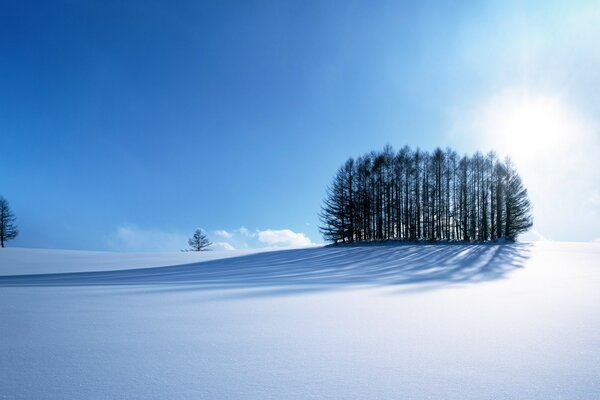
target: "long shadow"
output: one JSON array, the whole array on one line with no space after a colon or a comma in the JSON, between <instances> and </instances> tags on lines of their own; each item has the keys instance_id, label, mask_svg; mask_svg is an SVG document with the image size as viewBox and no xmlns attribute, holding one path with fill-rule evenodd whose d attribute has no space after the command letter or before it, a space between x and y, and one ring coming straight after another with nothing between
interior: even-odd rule
<instances>
[{"instance_id":1,"label":"long shadow","mask_svg":"<svg viewBox=\"0 0 600 400\"><path fill-rule=\"evenodd\" d=\"M290 293L305 290L328 290L354 285L398 285L425 282L444 284L464 282L477 282L500 278L512 270L523 266L530 253L530 244L394 244L385 246L361 246L327 247L276 251L183 265L112 271L29 275L0 276L0 287L39 286L70 286L141 285L170 290L177 286L182 290L248 288L272 291L282 294L280 287L288 287Z\"/></svg>"}]
</instances>

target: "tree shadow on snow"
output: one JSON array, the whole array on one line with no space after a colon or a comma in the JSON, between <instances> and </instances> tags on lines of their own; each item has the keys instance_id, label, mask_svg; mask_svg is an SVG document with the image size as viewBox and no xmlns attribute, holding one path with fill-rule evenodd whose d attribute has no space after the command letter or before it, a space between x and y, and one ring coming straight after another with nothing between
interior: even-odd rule
<instances>
[{"instance_id":1,"label":"tree shadow on snow","mask_svg":"<svg viewBox=\"0 0 600 400\"><path fill-rule=\"evenodd\" d=\"M0 276L0 287L63 286L139 286L143 290L170 290L252 289L247 296L262 296L303 293L307 291L340 289L345 287L359 285L400 285L426 283L436 286L457 283L473 283L501 278L514 269L522 267L530 252L530 244L394 244L378 246L364 245L283 250L183 265L112 271L29 275Z\"/></svg>"}]
</instances>

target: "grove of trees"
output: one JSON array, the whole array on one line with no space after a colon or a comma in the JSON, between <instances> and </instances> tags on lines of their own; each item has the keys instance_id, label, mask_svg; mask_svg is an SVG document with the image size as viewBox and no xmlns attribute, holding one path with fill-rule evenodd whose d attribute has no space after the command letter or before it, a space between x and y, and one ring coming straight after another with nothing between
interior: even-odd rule
<instances>
[{"instance_id":1,"label":"grove of trees","mask_svg":"<svg viewBox=\"0 0 600 400\"><path fill-rule=\"evenodd\" d=\"M5 246L5 242L16 238L18 234L18 230L16 224L15 225L16 218L10 208L8 201L4 197L0 196L0 245L3 249Z\"/></svg>"},{"instance_id":2,"label":"grove of trees","mask_svg":"<svg viewBox=\"0 0 600 400\"><path fill-rule=\"evenodd\" d=\"M437 148L431 154L406 146L396 152L389 145L379 152L370 152L355 160L351 157L340 167L328 188L326 198L319 215L321 222L320 230L326 240L333 243L348 243L379 240L431 240L488 241L502 238L513 240L532 226L532 207L525 188L510 158L499 160L494 151L484 155L478 151L471 156L459 156L454 150Z\"/></svg>"}]
</instances>

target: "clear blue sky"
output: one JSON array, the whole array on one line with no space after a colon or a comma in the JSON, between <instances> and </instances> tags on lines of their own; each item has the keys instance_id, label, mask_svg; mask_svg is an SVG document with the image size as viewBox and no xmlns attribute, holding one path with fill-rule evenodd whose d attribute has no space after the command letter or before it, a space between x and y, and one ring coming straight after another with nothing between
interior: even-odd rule
<instances>
[{"instance_id":1,"label":"clear blue sky","mask_svg":"<svg viewBox=\"0 0 600 400\"><path fill-rule=\"evenodd\" d=\"M256 240L261 231L288 229L320 243L317 215L327 184L343 160L389 144L426 148L451 146L461 153L500 147L499 152L518 153L521 147L495 140L521 131L536 131L526 144L545 142L542 133L547 114L561 115L564 129L551 137L560 144L573 135L585 136L588 160L597 158L599 96L590 88L599 83L600 11L593 3L535 5L506 2L331 2L61 1L53 2L3 1L0 6L0 194L9 199L22 231L12 246L129 250L166 250L200 226L214 239L239 247L266 244ZM565 220L550 215L565 205L537 206L550 186L526 166L553 150L548 148L536 155L520 154L525 182L531 184L536 205L536 231L540 236L564 240L591 240L599 236L600 179L591 171L584 188L591 223L579 229L563 230ZM507 116L514 122L501 129ZM170 246L157 246L163 237Z\"/></svg>"}]
</instances>

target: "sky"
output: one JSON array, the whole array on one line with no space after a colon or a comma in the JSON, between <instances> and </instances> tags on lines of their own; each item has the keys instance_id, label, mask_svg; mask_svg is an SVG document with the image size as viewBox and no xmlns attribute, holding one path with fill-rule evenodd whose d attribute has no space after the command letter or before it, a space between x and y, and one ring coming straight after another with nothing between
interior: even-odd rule
<instances>
[{"instance_id":1,"label":"sky","mask_svg":"<svg viewBox=\"0 0 600 400\"><path fill-rule=\"evenodd\" d=\"M219 249L308 245L322 242L317 215L328 184L343 161L390 144L397 149L405 145L426 150L448 146L462 153L495 150L501 155L511 155L534 204L534 228L524 239L581 241L600 240L600 90L600 2L492 2L255 1L70 1L0 1L0 194L10 201L21 232L10 246L127 251L166 251L183 249L195 228L203 228Z\"/></svg>"}]
</instances>

